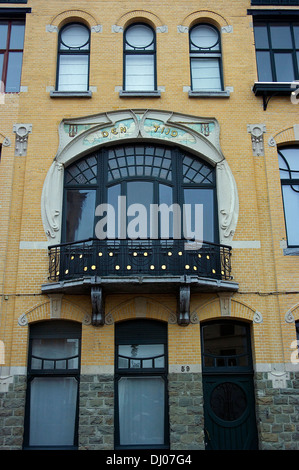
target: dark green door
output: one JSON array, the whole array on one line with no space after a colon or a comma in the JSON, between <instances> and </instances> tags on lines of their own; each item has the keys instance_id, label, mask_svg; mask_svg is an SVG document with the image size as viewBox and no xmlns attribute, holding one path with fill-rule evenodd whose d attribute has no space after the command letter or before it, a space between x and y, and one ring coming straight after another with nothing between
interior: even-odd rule
<instances>
[{"instance_id":1,"label":"dark green door","mask_svg":"<svg viewBox=\"0 0 299 470\"><path fill-rule=\"evenodd\" d=\"M207 450L253 450L258 448L257 430L255 412L255 406L249 325L229 320L225 321L215 321L203 324L202 329L203 384L205 433L205 444Z\"/></svg>"}]
</instances>

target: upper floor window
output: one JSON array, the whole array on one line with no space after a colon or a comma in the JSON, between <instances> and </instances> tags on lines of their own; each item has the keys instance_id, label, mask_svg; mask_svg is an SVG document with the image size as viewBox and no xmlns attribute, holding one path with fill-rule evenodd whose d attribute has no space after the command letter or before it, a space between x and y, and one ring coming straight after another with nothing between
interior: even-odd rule
<instances>
[{"instance_id":1,"label":"upper floor window","mask_svg":"<svg viewBox=\"0 0 299 470\"><path fill-rule=\"evenodd\" d=\"M209 24L202 24L194 26L190 31L189 40L190 59L191 79L191 87L192 91L219 91L223 90L221 55L221 47L219 31L213 26Z\"/></svg>"},{"instance_id":2,"label":"upper floor window","mask_svg":"<svg viewBox=\"0 0 299 470\"><path fill-rule=\"evenodd\" d=\"M299 79L299 71L298 67L299 61L299 23L289 21L285 22L279 21L270 21L256 20L254 24L254 30L258 78L259 82L291 82Z\"/></svg>"},{"instance_id":3,"label":"upper floor window","mask_svg":"<svg viewBox=\"0 0 299 470\"><path fill-rule=\"evenodd\" d=\"M0 64L1 78L3 85L2 87L6 93L13 92L19 92L20 88L22 65L24 40L25 22L20 20L0 20Z\"/></svg>"},{"instance_id":4,"label":"upper floor window","mask_svg":"<svg viewBox=\"0 0 299 470\"><path fill-rule=\"evenodd\" d=\"M288 246L291 247L299 247L299 231L298 227L299 209L299 147L287 147L278 149L278 154L280 174L285 217Z\"/></svg>"},{"instance_id":5,"label":"upper floor window","mask_svg":"<svg viewBox=\"0 0 299 470\"><path fill-rule=\"evenodd\" d=\"M78 92L87 91L89 87L89 72L90 50L90 31L85 25L77 23L68 24L62 28L59 34L58 53L58 59L57 82L56 89L59 91L69 91Z\"/></svg>"},{"instance_id":6,"label":"upper floor window","mask_svg":"<svg viewBox=\"0 0 299 470\"><path fill-rule=\"evenodd\" d=\"M156 38L155 31L149 25L140 23L131 25L125 30L124 39L124 90L127 91L143 92L154 91L157 89L156 76Z\"/></svg>"}]
</instances>

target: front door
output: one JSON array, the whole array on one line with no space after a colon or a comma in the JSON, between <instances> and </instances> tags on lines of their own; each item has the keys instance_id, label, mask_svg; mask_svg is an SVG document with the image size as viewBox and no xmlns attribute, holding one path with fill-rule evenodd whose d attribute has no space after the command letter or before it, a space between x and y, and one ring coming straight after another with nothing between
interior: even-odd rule
<instances>
[{"instance_id":1,"label":"front door","mask_svg":"<svg viewBox=\"0 0 299 470\"><path fill-rule=\"evenodd\" d=\"M249 329L249 325L231 321L203 323L202 332L203 364L204 419L205 423L205 445L207 450L253 450L258 448L253 378Z\"/></svg>"}]
</instances>

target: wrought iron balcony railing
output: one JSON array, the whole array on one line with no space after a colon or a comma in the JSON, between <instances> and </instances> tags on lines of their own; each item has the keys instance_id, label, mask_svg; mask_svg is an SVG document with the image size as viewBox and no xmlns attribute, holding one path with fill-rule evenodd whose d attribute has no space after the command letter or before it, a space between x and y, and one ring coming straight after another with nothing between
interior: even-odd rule
<instances>
[{"instance_id":1,"label":"wrought iron balcony railing","mask_svg":"<svg viewBox=\"0 0 299 470\"><path fill-rule=\"evenodd\" d=\"M186 247L185 240L110 240L88 239L81 241L49 246L49 280L58 282L83 278L89 276L112 277L146 276L160 277L190 275L223 280L231 280L231 246L203 242L200 247L196 247L191 243Z\"/></svg>"}]
</instances>

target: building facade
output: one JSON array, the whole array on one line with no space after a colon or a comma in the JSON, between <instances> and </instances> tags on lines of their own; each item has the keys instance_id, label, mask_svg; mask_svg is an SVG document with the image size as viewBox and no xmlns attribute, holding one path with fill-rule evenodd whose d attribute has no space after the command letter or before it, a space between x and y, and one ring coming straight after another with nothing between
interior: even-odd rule
<instances>
[{"instance_id":1,"label":"building facade","mask_svg":"<svg viewBox=\"0 0 299 470\"><path fill-rule=\"evenodd\" d=\"M105 450L141 449L184 450L298 450L299 371L297 349L299 330L299 120L298 116L299 44L299 1L264 0L167 2L76 0L45 2L41 0L0 1L1 128L0 195L0 446L1 450L40 449Z\"/></svg>"}]
</instances>

